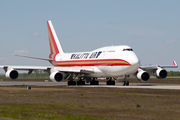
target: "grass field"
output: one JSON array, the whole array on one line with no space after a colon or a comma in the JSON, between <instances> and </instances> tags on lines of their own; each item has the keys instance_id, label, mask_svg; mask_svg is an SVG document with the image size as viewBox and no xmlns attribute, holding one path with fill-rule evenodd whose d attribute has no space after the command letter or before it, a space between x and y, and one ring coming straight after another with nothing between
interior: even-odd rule
<instances>
[{"instance_id":1,"label":"grass field","mask_svg":"<svg viewBox=\"0 0 180 120\"><path fill-rule=\"evenodd\" d=\"M17 86L15 87L0 87L0 117L4 117L8 118L28 120L36 119L51 120L105 120L109 119L136 120L180 120L180 90L162 90L140 89L130 89L108 88L93 88L71 87L38 87L32 86L32 90L27 90L27 86ZM172 84L174 80L176 84L179 84L177 79L169 80L167 79L165 83L168 84ZM133 82L133 80L130 81Z\"/></svg>"}]
</instances>

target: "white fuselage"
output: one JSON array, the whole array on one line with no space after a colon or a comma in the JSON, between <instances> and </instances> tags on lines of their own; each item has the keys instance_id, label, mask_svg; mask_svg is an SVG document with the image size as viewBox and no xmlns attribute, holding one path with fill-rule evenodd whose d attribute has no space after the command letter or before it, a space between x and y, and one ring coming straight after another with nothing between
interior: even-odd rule
<instances>
[{"instance_id":1,"label":"white fuselage","mask_svg":"<svg viewBox=\"0 0 180 120\"><path fill-rule=\"evenodd\" d=\"M129 75L135 73L138 69L140 65L140 62L138 58L131 48L131 47L123 45L121 46L112 46L100 48L95 50L91 52L85 52L71 53L67 53L54 55L54 60L52 63L54 66L59 67L66 67L71 68L71 67L75 68L88 69L95 72L88 74L82 74L82 76L89 77L118 77L124 75Z\"/></svg>"}]
</instances>

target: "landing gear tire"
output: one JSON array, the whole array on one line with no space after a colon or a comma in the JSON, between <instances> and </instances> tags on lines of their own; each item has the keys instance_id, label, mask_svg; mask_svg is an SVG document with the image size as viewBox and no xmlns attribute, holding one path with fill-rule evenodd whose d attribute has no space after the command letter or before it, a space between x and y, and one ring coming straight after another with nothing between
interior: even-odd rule
<instances>
[{"instance_id":1,"label":"landing gear tire","mask_svg":"<svg viewBox=\"0 0 180 120\"><path fill-rule=\"evenodd\" d=\"M96 81L96 78L89 78L91 79L90 84L91 85L99 85L99 81Z\"/></svg>"},{"instance_id":2,"label":"landing gear tire","mask_svg":"<svg viewBox=\"0 0 180 120\"><path fill-rule=\"evenodd\" d=\"M107 81L106 84L109 85L115 85L115 81Z\"/></svg>"},{"instance_id":3,"label":"landing gear tire","mask_svg":"<svg viewBox=\"0 0 180 120\"><path fill-rule=\"evenodd\" d=\"M85 81L79 80L78 82L77 80L77 85L85 85Z\"/></svg>"},{"instance_id":4,"label":"landing gear tire","mask_svg":"<svg viewBox=\"0 0 180 120\"><path fill-rule=\"evenodd\" d=\"M68 81L68 85L76 85L76 81Z\"/></svg>"},{"instance_id":5,"label":"landing gear tire","mask_svg":"<svg viewBox=\"0 0 180 120\"><path fill-rule=\"evenodd\" d=\"M129 81L127 81L126 84L126 86L129 86Z\"/></svg>"},{"instance_id":6,"label":"landing gear tire","mask_svg":"<svg viewBox=\"0 0 180 120\"><path fill-rule=\"evenodd\" d=\"M109 80L105 83L108 85L115 85L115 81L112 81L112 77L108 78L105 79Z\"/></svg>"},{"instance_id":7,"label":"landing gear tire","mask_svg":"<svg viewBox=\"0 0 180 120\"><path fill-rule=\"evenodd\" d=\"M98 81L92 80L94 81L90 81L90 85L99 85L99 81Z\"/></svg>"}]
</instances>

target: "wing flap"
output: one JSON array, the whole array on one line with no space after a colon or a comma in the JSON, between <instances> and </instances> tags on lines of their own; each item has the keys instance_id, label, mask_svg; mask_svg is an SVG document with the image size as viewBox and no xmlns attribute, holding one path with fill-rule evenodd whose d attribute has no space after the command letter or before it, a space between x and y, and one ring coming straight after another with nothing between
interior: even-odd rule
<instances>
[{"instance_id":1,"label":"wing flap","mask_svg":"<svg viewBox=\"0 0 180 120\"><path fill-rule=\"evenodd\" d=\"M53 68L61 72L74 73L81 73L85 74L94 73L94 69L92 68L93 69L89 68L73 67L67 67L69 68L65 67L55 67Z\"/></svg>"}]
</instances>

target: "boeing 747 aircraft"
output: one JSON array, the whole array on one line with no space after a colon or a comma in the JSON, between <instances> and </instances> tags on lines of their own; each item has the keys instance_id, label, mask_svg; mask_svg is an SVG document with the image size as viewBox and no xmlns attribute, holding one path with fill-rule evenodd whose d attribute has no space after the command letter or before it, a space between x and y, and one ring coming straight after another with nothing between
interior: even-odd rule
<instances>
[{"instance_id":1,"label":"boeing 747 aircraft","mask_svg":"<svg viewBox=\"0 0 180 120\"><path fill-rule=\"evenodd\" d=\"M16 79L18 78L18 70L27 70L29 75L36 70L43 70L49 73L51 80L55 82L59 82L64 79L68 79L68 85L85 85L85 81L89 81L91 85L97 85L100 83L95 79L100 78L107 78L107 85L115 85L114 79L121 76L125 76L123 83L125 85L129 85L129 81L127 81L126 77L132 74L136 75L137 79L144 82L149 80L150 76L145 70L150 69L152 70L157 78L166 78L168 72L163 68L177 68L178 66L174 60L172 65L166 65L144 66L140 66L140 61L139 59L130 46L123 45L117 46L110 46L104 47L88 52L65 53L64 52L59 41L51 21L47 21L47 25L49 38L50 50L49 58L40 58L25 56L21 56L24 57L49 61L53 66L7 66L9 65L0 66L1 69L2 67L5 71L5 75L7 78ZM79 81L74 81L75 78L79 78ZM22 55L17 55L20 56Z\"/></svg>"}]
</instances>

